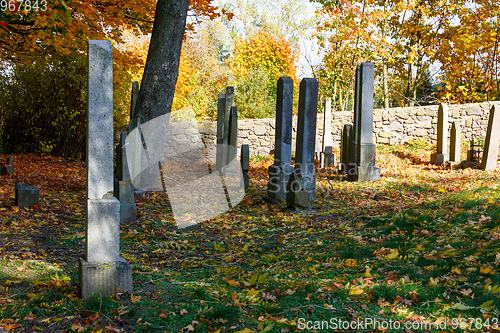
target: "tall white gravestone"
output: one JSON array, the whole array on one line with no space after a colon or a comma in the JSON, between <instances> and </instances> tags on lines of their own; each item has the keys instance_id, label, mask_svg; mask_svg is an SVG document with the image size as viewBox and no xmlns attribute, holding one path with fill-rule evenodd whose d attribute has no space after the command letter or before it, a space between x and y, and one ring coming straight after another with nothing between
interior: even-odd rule
<instances>
[{"instance_id":1,"label":"tall white gravestone","mask_svg":"<svg viewBox=\"0 0 500 333\"><path fill-rule=\"evenodd\" d=\"M115 289L123 292L132 291L133 287L131 267L119 253L120 202L113 195L113 93L112 46L110 41L88 40L88 81L87 146L87 192L85 238L85 257L79 260L79 280L82 298L88 298L96 294L103 296L112 294Z\"/></svg>"}]
</instances>

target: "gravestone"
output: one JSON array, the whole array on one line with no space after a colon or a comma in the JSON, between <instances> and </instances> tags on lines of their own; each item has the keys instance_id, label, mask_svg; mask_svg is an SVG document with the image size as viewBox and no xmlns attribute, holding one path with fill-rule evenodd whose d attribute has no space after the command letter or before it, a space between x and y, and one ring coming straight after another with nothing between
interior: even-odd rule
<instances>
[{"instance_id":1,"label":"gravestone","mask_svg":"<svg viewBox=\"0 0 500 333\"><path fill-rule=\"evenodd\" d=\"M335 164L335 156L332 151L333 147L333 139L331 131L331 121L332 117L331 104L331 98L325 98L324 121L323 131L322 146L322 150L321 167L333 167Z\"/></svg>"},{"instance_id":2,"label":"gravestone","mask_svg":"<svg viewBox=\"0 0 500 333\"><path fill-rule=\"evenodd\" d=\"M286 201L289 209L310 210L314 203L316 195L316 187L314 175L315 167L315 162L314 158L316 135L317 104L318 96L318 83L316 79L312 78L303 78L300 84L298 114L295 165L294 171L290 177L287 186Z\"/></svg>"},{"instance_id":3,"label":"gravestone","mask_svg":"<svg viewBox=\"0 0 500 333\"><path fill-rule=\"evenodd\" d=\"M13 155L10 155L7 160L7 162L5 168L6 174L12 174L14 173L13 164Z\"/></svg>"},{"instance_id":4,"label":"gravestone","mask_svg":"<svg viewBox=\"0 0 500 333\"><path fill-rule=\"evenodd\" d=\"M374 65L371 63L362 63L359 69L359 85L357 99L357 117L355 121L357 125L355 137L357 141L356 148L357 180L362 181L375 181L380 179L380 169L375 166L376 146L373 142L373 108L374 74Z\"/></svg>"},{"instance_id":5,"label":"gravestone","mask_svg":"<svg viewBox=\"0 0 500 333\"><path fill-rule=\"evenodd\" d=\"M238 130L237 115L237 107L232 106L230 110L229 121L228 131L227 152L227 158L226 165L229 165L232 161L236 159L237 155L237 134Z\"/></svg>"},{"instance_id":6,"label":"gravestone","mask_svg":"<svg viewBox=\"0 0 500 333\"><path fill-rule=\"evenodd\" d=\"M350 160L349 153L350 135L352 131L352 124L345 124L342 130L341 145L341 159L339 167L339 172L342 174L347 174L348 168L349 158Z\"/></svg>"},{"instance_id":7,"label":"gravestone","mask_svg":"<svg viewBox=\"0 0 500 333\"><path fill-rule=\"evenodd\" d=\"M268 202L276 203L278 199L282 200L286 200L287 185L290 177L294 170L291 165L292 147L292 127L293 105L293 80L288 77L281 77L277 83L276 117L275 130L275 139L274 164L269 166L268 172L269 176L268 189L267 193L269 198Z\"/></svg>"},{"instance_id":8,"label":"gravestone","mask_svg":"<svg viewBox=\"0 0 500 333\"><path fill-rule=\"evenodd\" d=\"M140 128L140 119L136 107L139 90L139 84L137 81L133 81L132 84L131 96L130 113L130 120L129 124L128 133L131 133L134 128ZM142 166L141 153L141 149L135 149L131 162L131 165L128 165L129 169L136 170L141 170ZM141 138L137 135L135 135L134 138L136 142L134 143L134 147L138 147L142 146ZM133 180L136 184L140 184L140 172L134 172L135 178Z\"/></svg>"},{"instance_id":9,"label":"gravestone","mask_svg":"<svg viewBox=\"0 0 500 333\"><path fill-rule=\"evenodd\" d=\"M14 173L13 164L13 155L10 155L7 160L5 165L0 165L0 175L8 174L12 174Z\"/></svg>"},{"instance_id":10,"label":"gravestone","mask_svg":"<svg viewBox=\"0 0 500 333\"><path fill-rule=\"evenodd\" d=\"M120 141L116 148L116 164L115 173L114 192L115 196L120 202L120 223L128 223L137 220L137 212L136 205L134 201L135 196L134 191L134 187L132 183L127 163L126 148L125 150L126 139L127 135L123 132L121 134Z\"/></svg>"},{"instance_id":11,"label":"gravestone","mask_svg":"<svg viewBox=\"0 0 500 333\"><path fill-rule=\"evenodd\" d=\"M224 165L223 159L224 153L223 154L224 147L223 142L224 144L223 138L224 134L225 122L225 112L226 94L218 94L217 115L217 135L216 142L217 146L216 147L216 168L221 170Z\"/></svg>"},{"instance_id":12,"label":"gravestone","mask_svg":"<svg viewBox=\"0 0 500 333\"><path fill-rule=\"evenodd\" d=\"M82 298L88 298L94 295L106 296L111 294L116 290L123 292L131 292L133 288L131 267L119 253L120 203L113 195L113 77L112 46L110 40L89 40L87 57L88 61L88 70L87 99L88 103L87 124L87 182L86 191L87 195L85 237L85 256L79 260L79 281Z\"/></svg>"},{"instance_id":13,"label":"gravestone","mask_svg":"<svg viewBox=\"0 0 500 333\"><path fill-rule=\"evenodd\" d=\"M455 121L453 121L451 129L450 142L450 163L454 164L460 162L461 146L461 132L460 125Z\"/></svg>"},{"instance_id":14,"label":"gravestone","mask_svg":"<svg viewBox=\"0 0 500 333\"><path fill-rule=\"evenodd\" d=\"M139 90L139 85L138 81L133 81L132 84L131 96L130 115L130 119L137 118L138 116L138 110L136 110L137 98L138 98Z\"/></svg>"},{"instance_id":15,"label":"gravestone","mask_svg":"<svg viewBox=\"0 0 500 333\"><path fill-rule=\"evenodd\" d=\"M354 108L353 125L350 130L349 134L348 149L347 158L348 156L347 165L347 172L348 180L352 181L356 181L358 178L358 170L359 160L358 156L359 152L358 150L359 132L358 130L360 126L359 122L360 118L359 100L360 96L361 78L361 66L358 65L356 68L355 80L354 95Z\"/></svg>"},{"instance_id":16,"label":"gravestone","mask_svg":"<svg viewBox=\"0 0 500 333\"><path fill-rule=\"evenodd\" d=\"M240 160L243 177L242 179L243 181L245 192L248 191L249 185L249 174L248 176L249 168L249 145L244 143L241 147L241 153Z\"/></svg>"},{"instance_id":17,"label":"gravestone","mask_svg":"<svg viewBox=\"0 0 500 333\"><path fill-rule=\"evenodd\" d=\"M449 160L448 149L447 144L448 146L448 106L442 102L439 106L438 115L437 140L437 152L431 155L431 163L435 165L441 165Z\"/></svg>"},{"instance_id":18,"label":"gravestone","mask_svg":"<svg viewBox=\"0 0 500 333\"><path fill-rule=\"evenodd\" d=\"M24 183L17 182L15 186L15 206L21 208L30 207L36 204L39 205L39 190L37 187L28 185Z\"/></svg>"},{"instance_id":19,"label":"gravestone","mask_svg":"<svg viewBox=\"0 0 500 333\"><path fill-rule=\"evenodd\" d=\"M228 159L229 161L228 155L229 137L229 133L230 119L231 109L234 105L234 87L228 86L226 89L224 108L224 116L223 121L224 125L223 130L223 135L222 137L223 141L222 160L224 165L223 166L227 165Z\"/></svg>"},{"instance_id":20,"label":"gravestone","mask_svg":"<svg viewBox=\"0 0 500 333\"><path fill-rule=\"evenodd\" d=\"M497 165L498 153L500 141L500 114L497 113L495 104L490 108L490 112L487 130L483 152L483 155L481 163L481 170L491 170L496 169Z\"/></svg>"}]
</instances>

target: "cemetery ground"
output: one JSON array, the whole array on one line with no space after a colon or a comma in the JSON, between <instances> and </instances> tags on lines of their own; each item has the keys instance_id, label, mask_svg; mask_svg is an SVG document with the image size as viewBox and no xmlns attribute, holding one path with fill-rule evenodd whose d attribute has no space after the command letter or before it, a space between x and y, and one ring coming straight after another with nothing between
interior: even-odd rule
<instances>
[{"instance_id":1,"label":"cemetery ground","mask_svg":"<svg viewBox=\"0 0 500 333\"><path fill-rule=\"evenodd\" d=\"M448 322L447 329L431 329L450 332L460 324L469 326L455 331L472 330L492 331L500 312L500 279L498 273L500 261L500 217L499 170L453 169L429 164L429 157L436 147L416 142L402 146L378 146L376 165L381 169L381 181L352 183L336 175L316 174L318 194L313 213L293 213L283 212L284 204L273 206L263 202L261 196L266 194L267 168L273 158L255 158L251 160L249 193L237 207L217 218L179 231L174 227L172 214L165 193L150 193L143 202L138 203L139 221L121 226L121 253L133 267L134 291L102 299L95 297L85 300L79 299L77 261L84 251L85 163L56 158L16 155L16 174L1 176L0 184L0 331L33 332L294 332L302 328L318 328L322 320L343 325L356 318L370 318L375 321ZM40 187L40 206L24 209L13 206L15 180Z\"/></svg>"}]
</instances>

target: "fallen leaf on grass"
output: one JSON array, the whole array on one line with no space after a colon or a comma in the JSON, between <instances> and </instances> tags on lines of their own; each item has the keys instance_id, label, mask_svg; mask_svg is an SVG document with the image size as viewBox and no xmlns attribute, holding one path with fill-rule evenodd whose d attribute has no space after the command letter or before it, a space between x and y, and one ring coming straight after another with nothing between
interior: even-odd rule
<instances>
[{"instance_id":1,"label":"fallen leaf on grass","mask_svg":"<svg viewBox=\"0 0 500 333\"><path fill-rule=\"evenodd\" d=\"M349 295L359 295L363 293L364 293L363 289L360 288L356 286L355 286L351 287L351 288L349 292Z\"/></svg>"},{"instance_id":2,"label":"fallen leaf on grass","mask_svg":"<svg viewBox=\"0 0 500 333\"><path fill-rule=\"evenodd\" d=\"M493 310L494 307L495 309L495 304L492 305L493 301L494 300L490 300L490 301L485 302L480 305L479 307L480 311L484 313L485 312L489 312Z\"/></svg>"},{"instance_id":3,"label":"fallen leaf on grass","mask_svg":"<svg viewBox=\"0 0 500 333\"><path fill-rule=\"evenodd\" d=\"M480 269L479 273L483 275L492 274L493 274L493 269L489 267L480 267Z\"/></svg>"},{"instance_id":4,"label":"fallen leaf on grass","mask_svg":"<svg viewBox=\"0 0 500 333\"><path fill-rule=\"evenodd\" d=\"M140 301L142 297L143 296L137 296L131 295L131 301L132 303L136 303Z\"/></svg>"},{"instance_id":5,"label":"fallen leaf on grass","mask_svg":"<svg viewBox=\"0 0 500 333\"><path fill-rule=\"evenodd\" d=\"M354 267L358 266L358 264L357 260L353 259L347 259L344 263L345 266L348 267Z\"/></svg>"},{"instance_id":6,"label":"fallen leaf on grass","mask_svg":"<svg viewBox=\"0 0 500 333\"><path fill-rule=\"evenodd\" d=\"M397 249L391 249L389 253L385 256L385 258L390 260L395 259L398 257L399 253Z\"/></svg>"}]
</instances>

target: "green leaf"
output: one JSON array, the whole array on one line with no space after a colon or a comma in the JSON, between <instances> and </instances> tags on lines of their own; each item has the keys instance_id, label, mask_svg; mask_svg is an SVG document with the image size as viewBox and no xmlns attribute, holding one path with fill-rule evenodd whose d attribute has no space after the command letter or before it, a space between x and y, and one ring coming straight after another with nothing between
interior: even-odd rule
<instances>
[{"instance_id":1,"label":"green leaf","mask_svg":"<svg viewBox=\"0 0 500 333\"><path fill-rule=\"evenodd\" d=\"M492 306L493 300L491 300L486 302L485 302L479 306L479 308L481 312L489 312L495 307L494 303Z\"/></svg>"}]
</instances>

